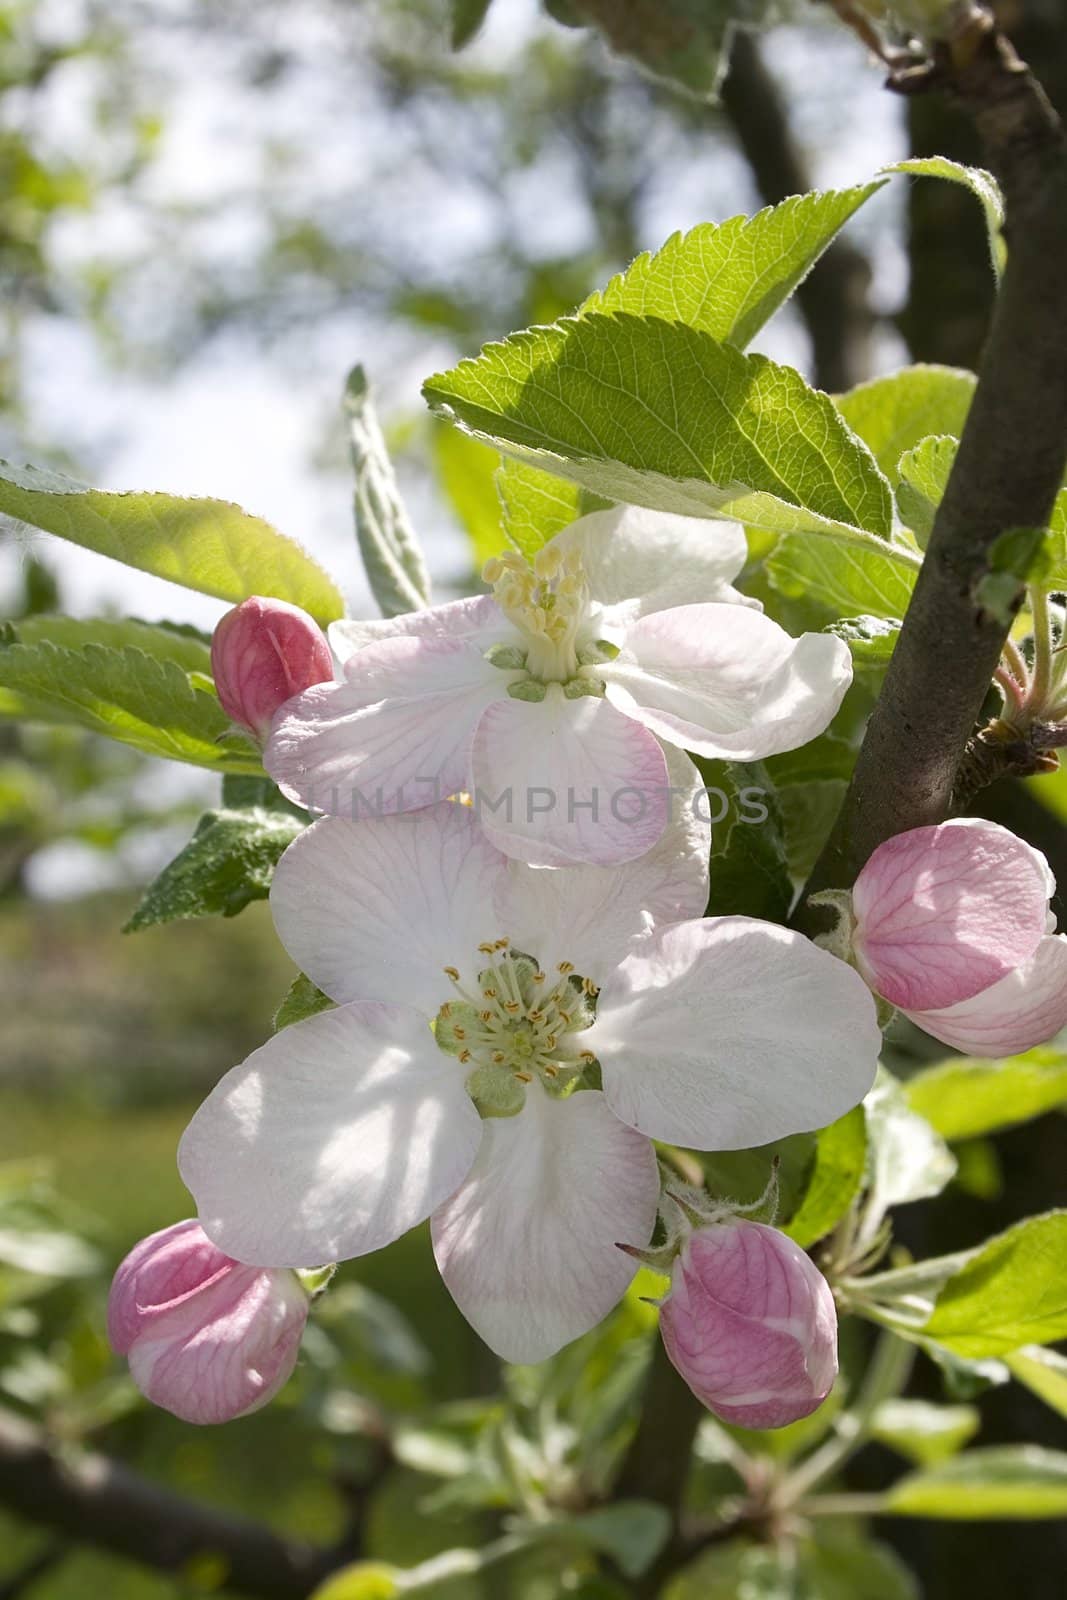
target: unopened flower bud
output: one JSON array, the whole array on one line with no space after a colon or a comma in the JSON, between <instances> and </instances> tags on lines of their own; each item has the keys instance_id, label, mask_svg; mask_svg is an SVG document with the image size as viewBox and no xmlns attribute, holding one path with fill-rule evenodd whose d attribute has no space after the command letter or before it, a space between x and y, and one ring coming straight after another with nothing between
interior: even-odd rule
<instances>
[{"instance_id":1,"label":"unopened flower bud","mask_svg":"<svg viewBox=\"0 0 1067 1600\"><path fill-rule=\"evenodd\" d=\"M261 744L268 738L273 716L284 703L310 686L333 679L332 655L324 634L312 618L300 608L279 600L252 596L225 614L214 631L211 650L212 667L220 703L235 723L249 730Z\"/></svg>"},{"instance_id":2,"label":"unopened flower bud","mask_svg":"<svg viewBox=\"0 0 1067 1600\"><path fill-rule=\"evenodd\" d=\"M309 1298L293 1271L246 1266L223 1254L208 1238L195 1220L186 1220L146 1237L127 1255L114 1276L108 1303L108 1334L114 1351L127 1357L134 1381L149 1400L185 1421L198 1424L227 1422L261 1407L274 1397L292 1373L308 1314Z\"/></svg>"},{"instance_id":3,"label":"unopened flower bud","mask_svg":"<svg viewBox=\"0 0 1067 1600\"><path fill-rule=\"evenodd\" d=\"M837 1317L830 1287L802 1249L781 1232L764 1224L737 1219L704 1226L691 1233L673 1263L671 1289L661 1307L660 1327L668 1357L700 1401L725 1422L744 1427L763 1429L784 1426L813 1412L829 1394L837 1372Z\"/></svg>"}]
</instances>

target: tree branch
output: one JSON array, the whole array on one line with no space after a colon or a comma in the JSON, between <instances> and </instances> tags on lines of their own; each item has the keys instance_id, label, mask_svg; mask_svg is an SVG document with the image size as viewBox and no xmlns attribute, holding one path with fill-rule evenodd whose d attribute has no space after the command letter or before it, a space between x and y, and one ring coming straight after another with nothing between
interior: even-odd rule
<instances>
[{"instance_id":1,"label":"tree branch","mask_svg":"<svg viewBox=\"0 0 1067 1600\"><path fill-rule=\"evenodd\" d=\"M0 1409L0 1503L40 1525L54 1529L66 1536L163 1571L179 1572L196 1559L209 1557L225 1567L224 1587L228 1592L261 1600L305 1600L339 1562L335 1555L283 1537L250 1520L226 1514L177 1495L138 1476L125 1466L98 1454L60 1452L41 1429L6 1409Z\"/></svg>"},{"instance_id":2,"label":"tree branch","mask_svg":"<svg viewBox=\"0 0 1067 1600\"><path fill-rule=\"evenodd\" d=\"M867 297L871 274L866 255L840 238L833 242L796 290L796 299L812 342L814 377L818 387L832 391L843 391L870 376L870 337L873 321ZM764 203L772 205L811 189L810 177L790 131L787 111L777 81L764 62L755 36L745 29L736 30L731 48L729 69L719 94Z\"/></svg>"},{"instance_id":3,"label":"tree branch","mask_svg":"<svg viewBox=\"0 0 1067 1600\"><path fill-rule=\"evenodd\" d=\"M1046 526L1067 462L1067 145L1057 116L1037 82L984 14L939 53L920 85L906 75L894 88L944 86L973 117L1005 193L1010 252L974 399L913 596L835 828L808 888L848 887L873 850L894 833L943 820L950 810L957 771L997 665L1022 588L1007 608L987 609L981 599L980 583L990 570L994 544L1006 530Z\"/></svg>"}]
</instances>

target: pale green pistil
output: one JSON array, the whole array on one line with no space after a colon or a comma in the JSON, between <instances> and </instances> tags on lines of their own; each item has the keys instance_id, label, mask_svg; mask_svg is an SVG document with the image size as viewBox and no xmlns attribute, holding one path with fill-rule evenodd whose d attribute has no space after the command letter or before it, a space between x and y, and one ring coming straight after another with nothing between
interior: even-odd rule
<instances>
[{"instance_id":1,"label":"pale green pistil","mask_svg":"<svg viewBox=\"0 0 1067 1600\"><path fill-rule=\"evenodd\" d=\"M571 963L563 962L550 977L532 956L510 949L506 938L479 946L480 954L489 958L472 992L461 984L458 968L444 969L458 996L440 1007L434 1028L438 1046L468 1067L467 1088L482 1115L512 1115L522 1108L527 1085L536 1079L553 1095L567 1092L595 1059L591 1051L580 1049L577 1036L591 1025L595 1014L596 985L574 973Z\"/></svg>"}]
</instances>

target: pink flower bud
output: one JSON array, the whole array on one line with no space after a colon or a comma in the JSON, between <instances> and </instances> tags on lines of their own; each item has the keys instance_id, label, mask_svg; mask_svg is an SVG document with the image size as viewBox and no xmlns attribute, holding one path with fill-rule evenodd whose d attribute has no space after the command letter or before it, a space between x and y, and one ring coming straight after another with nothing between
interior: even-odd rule
<instances>
[{"instance_id":1,"label":"pink flower bud","mask_svg":"<svg viewBox=\"0 0 1067 1600\"><path fill-rule=\"evenodd\" d=\"M734 1219L704 1226L690 1234L674 1263L670 1291L661 1308L660 1328L669 1359L701 1402L726 1422L747 1428L778 1428L810 1414L826 1399L837 1373L837 1317L830 1287L802 1249L784 1234L764 1224Z\"/></svg>"},{"instance_id":2,"label":"pink flower bud","mask_svg":"<svg viewBox=\"0 0 1067 1600\"><path fill-rule=\"evenodd\" d=\"M1067 1022L1067 941L1050 931L1049 901L1056 885L1043 855L1008 830L983 819L955 819L947 823L911 830L890 839L875 850L856 880L852 896L852 946L857 967L871 988L933 1036L958 1048L997 1056L1015 1053L1045 1041Z\"/></svg>"},{"instance_id":3,"label":"pink flower bud","mask_svg":"<svg viewBox=\"0 0 1067 1600\"><path fill-rule=\"evenodd\" d=\"M115 1274L108 1302L108 1333L113 1350L128 1357L132 1378L147 1398L185 1421L198 1424L228 1421L264 1406L286 1382L294 1367L308 1312L309 1298L292 1271L245 1266L231 1259L212 1244L196 1221L186 1220L146 1237L127 1255Z\"/></svg>"},{"instance_id":4,"label":"pink flower bud","mask_svg":"<svg viewBox=\"0 0 1067 1600\"><path fill-rule=\"evenodd\" d=\"M310 686L333 679L333 664L329 645L320 628L306 612L281 600L252 596L225 614L216 627L211 646L212 667L220 703L234 722L251 731L262 744L268 737L273 716L284 703Z\"/></svg>"}]
</instances>

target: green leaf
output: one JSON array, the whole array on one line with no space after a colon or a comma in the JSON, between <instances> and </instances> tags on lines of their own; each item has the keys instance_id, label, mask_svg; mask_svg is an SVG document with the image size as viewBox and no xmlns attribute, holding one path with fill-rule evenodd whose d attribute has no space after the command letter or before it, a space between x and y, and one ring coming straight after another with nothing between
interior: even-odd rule
<instances>
[{"instance_id":1,"label":"green leaf","mask_svg":"<svg viewBox=\"0 0 1067 1600\"><path fill-rule=\"evenodd\" d=\"M900 457L930 435L961 435L977 380L968 370L920 363L857 386L835 400L841 415L872 451L880 467L894 485Z\"/></svg>"},{"instance_id":2,"label":"green leaf","mask_svg":"<svg viewBox=\"0 0 1067 1600\"><path fill-rule=\"evenodd\" d=\"M479 575L486 560L499 554L505 543L500 504L495 481L499 460L498 453L454 427L438 423L433 431L433 453L438 482L470 541L472 569Z\"/></svg>"},{"instance_id":3,"label":"green leaf","mask_svg":"<svg viewBox=\"0 0 1067 1600\"><path fill-rule=\"evenodd\" d=\"M889 620L896 625L907 609L922 557L903 544L890 544L879 541L865 542L831 532L821 539L793 533L781 538L765 561L765 571L772 586L789 599L811 599L843 618L855 618L861 613L873 619Z\"/></svg>"},{"instance_id":4,"label":"green leaf","mask_svg":"<svg viewBox=\"0 0 1067 1600\"><path fill-rule=\"evenodd\" d=\"M910 1107L902 1085L884 1068L880 1068L875 1085L864 1101L870 1151L869 1191L871 1207L882 1213L897 1205L935 1196L942 1191L955 1172L955 1161L946 1144L926 1120Z\"/></svg>"},{"instance_id":5,"label":"green leaf","mask_svg":"<svg viewBox=\"0 0 1067 1600\"><path fill-rule=\"evenodd\" d=\"M803 1200L783 1231L804 1248L808 1248L828 1233L845 1215L859 1191L864 1175L867 1151L866 1120L862 1106L858 1106L816 1135L815 1159Z\"/></svg>"},{"instance_id":6,"label":"green leaf","mask_svg":"<svg viewBox=\"0 0 1067 1600\"><path fill-rule=\"evenodd\" d=\"M778 1161L779 1211L777 1226L782 1227L798 1212L810 1184L815 1165L816 1135L802 1132L767 1145L746 1150L694 1154L704 1173L708 1189L715 1198L750 1206L762 1196L774 1171L774 1161Z\"/></svg>"},{"instance_id":7,"label":"green leaf","mask_svg":"<svg viewBox=\"0 0 1067 1600\"><path fill-rule=\"evenodd\" d=\"M19 619L14 631L17 641L26 644L48 642L66 649L81 649L87 644L95 643L111 649L137 648L159 660L170 661L186 672L211 677L210 638L189 625L166 623L150 623L131 618L75 618L57 614L41 614Z\"/></svg>"},{"instance_id":8,"label":"green leaf","mask_svg":"<svg viewBox=\"0 0 1067 1600\"><path fill-rule=\"evenodd\" d=\"M370 588L384 616L390 617L427 606L430 601L430 586L422 554L403 505L364 369L357 365L347 377L344 405L349 431L350 452L355 479L354 510L357 537Z\"/></svg>"},{"instance_id":9,"label":"green leaf","mask_svg":"<svg viewBox=\"0 0 1067 1600\"><path fill-rule=\"evenodd\" d=\"M650 1502L635 1500L621 1500L610 1505L565 1519L556 1519L526 1530L530 1533L537 1531L549 1539L561 1535L567 1539L576 1539L594 1550L609 1555L625 1577L636 1578L646 1571L665 1544L671 1532L671 1517L666 1508Z\"/></svg>"},{"instance_id":10,"label":"green leaf","mask_svg":"<svg viewBox=\"0 0 1067 1600\"><path fill-rule=\"evenodd\" d=\"M564 10L576 13L579 21L596 24L614 50L634 61L645 72L703 100L713 100L726 67L727 48L736 22L758 23L767 12L769 0L655 0L654 5L645 0L571 0Z\"/></svg>"},{"instance_id":11,"label":"green leaf","mask_svg":"<svg viewBox=\"0 0 1067 1600\"><path fill-rule=\"evenodd\" d=\"M15 641L0 640L0 692L12 698L1 708L32 719L70 721L151 754L225 771L257 773L261 770L258 754L246 740L230 733L230 723L215 697L196 688L185 670L176 663L132 646L115 649L91 642L78 649L61 648L44 640L29 645Z\"/></svg>"},{"instance_id":12,"label":"green leaf","mask_svg":"<svg viewBox=\"0 0 1067 1600\"><path fill-rule=\"evenodd\" d=\"M695 330L647 317L588 315L516 335L426 382L424 393L431 406L511 454L567 478L608 498L691 515L731 518L775 534L793 531L832 533L860 546L881 548L892 527L889 487L865 448L844 427L829 398L809 388L798 373L760 356L744 354Z\"/></svg>"},{"instance_id":13,"label":"green leaf","mask_svg":"<svg viewBox=\"0 0 1067 1600\"><path fill-rule=\"evenodd\" d=\"M1029 1344L1046 1344L1067 1336L1067 1211L1053 1211L1022 1221L971 1253L938 1294L932 1314L921 1333L965 1357L1002 1356Z\"/></svg>"},{"instance_id":14,"label":"green leaf","mask_svg":"<svg viewBox=\"0 0 1067 1600\"><path fill-rule=\"evenodd\" d=\"M675 233L657 252L641 254L626 270L585 301L578 312L627 313L681 323L742 349L792 293L848 219L883 185L879 180L859 187L794 196L749 217L740 215L718 223L702 223L685 234Z\"/></svg>"},{"instance_id":15,"label":"green leaf","mask_svg":"<svg viewBox=\"0 0 1067 1600\"><path fill-rule=\"evenodd\" d=\"M931 1465L952 1457L971 1440L980 1427L981 1417L977 1409L968 1405L939 1405L922 1400L895 1398L884 1401L875 1411L871 1425L871 1436L920 1465Z\"/></svg>"},{"instance_id":16,"label":"green leaf","mask_svg":"<svg viewBox=\"0 0 1067 1600\"><path fill-rule=\"evenodd\" d=\"M578 485L514 458L505 458L497 472L496 481L508 540L529 559L550 539L579 516L582 491Z\"/></svg>"},{"instance_id":17,"label":"green leaf","mask_svg":"<svg viewBox=\"0 0 1067 1600\"><path fill-rule=\"evenodd\" d=\"M50 471L0 462L0 513L149 573L224 600L239 602L253 594L282 599L302 607L323 624L344 614L344 600L330 576L294 541L234 504L214 499L187 499L162 493L98 491Z\"/></svg>"},{"instance_id":18,"label":"green leaf","mask_svg":"<svg viewBox=\"0 0 1067 1600\"><path fill-rule=\"evenodd\" d=\"M308 822L291 811L252 805L246 808L213 810L202 815L191 841L151 884L123 931L131 932L162 923L214 915L233 917L250 903L268 895L275 867L283 852Z\"/></svg>"},{"instance_id":19,"label":"green leaf","mask_svg":"<svg viewBox=\"0 0 1067 1600\"><path fill-rule=\"evenodd\" d=\"M902 520L915 534L921 546L925 548L931 532L938 507L943 497L958 448L958 440L950 435L935 435L927 438L901 456L898 468L897 502Z\"/></svg>"},{"instance_id":20,"label":"green leaf","mask_svg":"<svg viewBox=\"0 0 1067 1600\"><path fill-rule=\"evenodd\" d=\"M826 630L842 638L849 646L855 670L881 675L887 667L898 639L901 625L899 620L868 616L841 619Z\"/></svg>"},{"instance_id":21,"label":"green leaf","mask_svg":"<svg viewBox=\"0 0 1067 1600\"><path fill-rule=\"evenodd\" d=\"M706 800L712 825L711 875L709 915L748 915L782 923L787 918L793 899L793 888L788 869L773 784L763 765L700 760L698 765L708 792Z\"/></svg>"},{"instance_id":22,"label":"green leaf","mask_svg":"<svg viewBox=\"0 0 1067 1600\"><path fill-rule=\"evenodd\" d=\"M1059 1352L1031 1344L1005 1356L1005 1363L1014 1377L1028 1388L1060 1415L1067 1418L1067 1358Z\"/></svg>"},{"instance_id":23,"label":"green leaf","mask_svg":"<svg viewBox=\"0 0 1067 1600\"><path fill-rule=\"evenodd\" d=\"M340 1570L314 1591L312 1600L392 1600L401 1593L399 1583L404 1577L403 1571L382 1562L361 1561Z\"/></svg>"},{"instance_id":24,"label":"green leaf","mask_svg":"<svg viewBox=\"0 0 1067 1600\"><path fill-rule=\"evenodd\" d=\"M477 34L487 16L492 0L451 0L451 43L454 50L460 50Z\"/></svg>"},{"instance_id":25,"label":"green leaf","mask_svg":"<svg viewBox=\"0 0 1067 1600\"><path fill-rule=\"evenodd\" d=\"M1067 1053L1052 1046L1042 1046L1004 1061L955 1057L919 1072L908 1083L905 1090L910 1107L926 1119L948 1140L968 1139L1021 1123L1067 1104Z\"/></svg>"},{"instance_id":26,"label":"green leaf","mask_svg":"<svg viewBox=\"0 0 1067 1600\"><path fill-rule=\"evenodd\" d=\"M999 279L1003 272L1007 261L1007 245L1004 235L1005 207L1003 194L995 177L985 169L966 166L941 156L907 159L883 168L884 172L941 178L964 186L974 194L982 206L985 216L991 260L995 276Z\"/></svg>"},{"instance_id":27,"label":"green leaf","mask_svg":"<svg viewBox=\"0 0 1067 1600\"><path fill-rule=\"evenodd\" d=\"M831 1529L823 1522L817 1541L803 1539L791 1549L777 1554L774 1549L740 1540L714 1545L667 1584L662 1600L921 1600L917 1582L892 1549L842 1527Z\"/></svg>"},{"instance_id":28,"label":"green leaf","mask_svg":"<svg viewBox=\"0 0 1067 1600\"><path fill-rule=\"evenodd\" d=\"M1067 1515L1067 1454L1028 1445L1011 1445L975 1449L900 1480L889 1490L885 1510L892 1514L980 1521L1003 1518L1033 1520Z\"/></svg>"},{"instance_id":29,"label":"green leaf","mask_svg":"<svg viewBox=\"0 0 1067 1600\"><path fill-rule=\"evenodd\" d=\"M795 880L806 880L822 849L837 813L856 758L856 749L848 740L828 731L798 750L768 758L764 763L775 785L782 822L789 869Z\"/></svg>"},{"instance_id":30,"label":"green leaf","mask_svg":"<svg viewBox=\"0 0 1067 1600\"><path fill-rule=\"evenodd\" d=\"M294 980L273 1018L274 1032L334 1006L334 1002L317 987L305 974L301 973Z\"/></svg>"}]
</instances>

